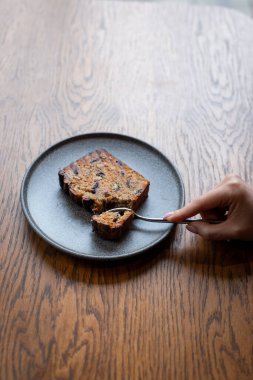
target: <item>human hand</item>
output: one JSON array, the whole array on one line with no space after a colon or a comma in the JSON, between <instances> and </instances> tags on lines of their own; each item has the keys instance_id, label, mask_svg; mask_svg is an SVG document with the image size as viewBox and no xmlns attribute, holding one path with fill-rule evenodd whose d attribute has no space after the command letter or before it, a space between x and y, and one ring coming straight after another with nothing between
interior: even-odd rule
<instances>
[{"instance_id":1,"label":"human hand","mask_svg":"<svg viewBox=\"0 0 253 380\"><path fill-rule=\"evenodd\" d=\"M164 219L173 222L179 222L185 219L196 215L200 213L203 219L226 219L221 224L212 224L204 222L193 222L186 227L189 231L197 234L208 240L226 240L233 239L249 241L253 240L253 188L246 184L239 176L233 175L229 175L215 188L202 196L193 200L193 201L181 209L165 215Z\"/></svg>"}]
</instances>

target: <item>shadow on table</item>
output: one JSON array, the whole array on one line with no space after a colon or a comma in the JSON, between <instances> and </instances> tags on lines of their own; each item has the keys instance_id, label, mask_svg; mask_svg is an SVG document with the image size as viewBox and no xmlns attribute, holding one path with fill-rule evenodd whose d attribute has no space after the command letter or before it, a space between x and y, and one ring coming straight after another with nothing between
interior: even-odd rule
<instances>
[{"instance_id":1,"label":"shadow on table","mask_svg":"<svg viewBox=\"0 0 253 380\"><path fill-rule=\"evenodd\" d=\"M113 261L98 261L85 259L65 254L47 244L34 233L34 239L32 239L35 249L45 265L50 267L53 271L67 279L79 282L84 282L96 285L107 285L126 282L136 277L143 275L159 264L162 265L165 261L167 265L172 264L209 276L216 276L226 278L236 278L251 272L251 265L253 262L253 243L235 242L208 242L198 238L188 241L189 247L183 249L177 248L175 239L176 227L165 240L155 247L146 252L141 253L137 256ZM180 239L179 233L176 240Z\"/></svg>"},{"instance_id":2,"label":"shadow on table","mask_svg":"<svg viewBox=\"0 0 253 380\"><path fill-rule=\"evenodd\" d=\"M183 250L180 250L170 255L168 259L174 263L179 262L177 263L189 268L192 271L204 273L209 276L216 276L226 278L236 278L251 273L251 264L253 264L253 243L235 241L227 242L213 242L201 240L198 237L197 250L196 245Z\"/></svg>"},{"instance_id":3,"label":"shadow on table","mask_svg":"<svg viewBox=\"0 0 253 380\"><path fill-rule=\"evenodd\" d=\"M59 274L68 279L79 282L86 282L99 285L107 285L126 282L147 272L159 262L162 257L169 255L171 243L175 240L175 228L167 238L156 246L149 250L132 257L110 261L106 261L90 260L86 258L77 257L65 254L53 247L47 244L37 236L37 238L41 240L42 249L37 250L44 263Z\"/></svg>"}]
</instances>

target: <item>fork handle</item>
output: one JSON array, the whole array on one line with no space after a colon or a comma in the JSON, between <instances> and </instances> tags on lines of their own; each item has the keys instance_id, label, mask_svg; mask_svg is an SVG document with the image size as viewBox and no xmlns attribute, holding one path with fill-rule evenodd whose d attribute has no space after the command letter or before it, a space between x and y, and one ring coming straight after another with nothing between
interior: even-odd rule
<instances>
[{"instance_id":1,"label":"fork handle","mask_svg":"<svg viewBox=\"0 0 253 380\"><path fill-rule=\"evenodd\" d=\"M164 223L179 224L188 224L194 222L206 222L212 224L219 224L223 222L225 221L223 220L217 220L199 219L186 219L180 222L174 222L165 220L167 219L155 218L150 218L141 216L137 214L135 214L136 218L144 221L160 223Z\"/></svg>"},{"instance_id":2,"label":"fork handle","mask_svg":"<svg viewBox=\"0 0 253 380\"><path fill-rule=\"evenodd\" d=\"M178 224L188 224L194 222L205 222L211 224L219 224L225 221L223 220L217 220L201 219L187 219L181 222L176 223L178 222L175 223Z\"/></svg>"}]
</instances>

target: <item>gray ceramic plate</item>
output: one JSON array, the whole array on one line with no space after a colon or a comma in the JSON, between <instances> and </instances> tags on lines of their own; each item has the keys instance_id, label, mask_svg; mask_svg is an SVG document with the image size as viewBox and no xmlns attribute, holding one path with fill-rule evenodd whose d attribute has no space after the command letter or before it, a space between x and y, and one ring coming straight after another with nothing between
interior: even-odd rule
<instances>
[{"instance_id":1,"label":"gray ceramic plate","mask_svg":"<svg viewBox=\"0 0 253 380\"><path fill-rule=\"evenodd\" d=\"M94 233L90 222L91 214L75 203L61 190L58 180L58 170L91 151L97 148L104 148L149 179L151 183L148 197L138 211L143 215L153 217L161 217L167 212L181 207L184 202L184 189L182 181L176 169L168 159L153 147L143 142L127 136L108 133L94 133L73 137L58 143L47 150L41 155L37 159L31 166L24 177L21 189L21 201L24 213L33 229L45 240L53 246L67 253L87 258L106 260L117 259L135 255L147 250L160 242L169 234L174 225L143 222L139 220L134 220L130 231L119 241L115 242L103 240Z\"/></svg>"}]
</instances>

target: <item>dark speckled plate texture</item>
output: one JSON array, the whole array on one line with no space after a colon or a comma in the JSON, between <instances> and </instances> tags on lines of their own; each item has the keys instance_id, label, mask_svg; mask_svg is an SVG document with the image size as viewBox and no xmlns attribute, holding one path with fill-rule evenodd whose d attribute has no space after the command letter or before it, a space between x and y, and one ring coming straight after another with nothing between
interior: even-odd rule
<instances>
[{"instance_id":1,"label":"dark speckled plate texture","mask_svg":"<svg viewBox=\"0 0 253 380\"><path fill-rule=\"evenodd\" d=\"M127 136L108 133L94 133L72 137L53 146L40 155L27 172L24 178L21 189L21 201L24 213L33 229L45 240L53 246L69 254L76 255L81 257L102 260L113 260L127 257L142 253L162 241L172 229L173 225L145 222L138 220L134 220L131 228L120 241L115 242L103 240L92 231L92 227L90 222L91 214L80 206L74 203L72 199L61 190L58 180L58 170L97 148L104 148L150 180L151 184L148 197L138 211L143 215L153 217L161 217L167 212L181 207L184 202L184 188L181 178L173 164L162 154L151 146L143 142Z\"/></svg>"}]
</instances>

